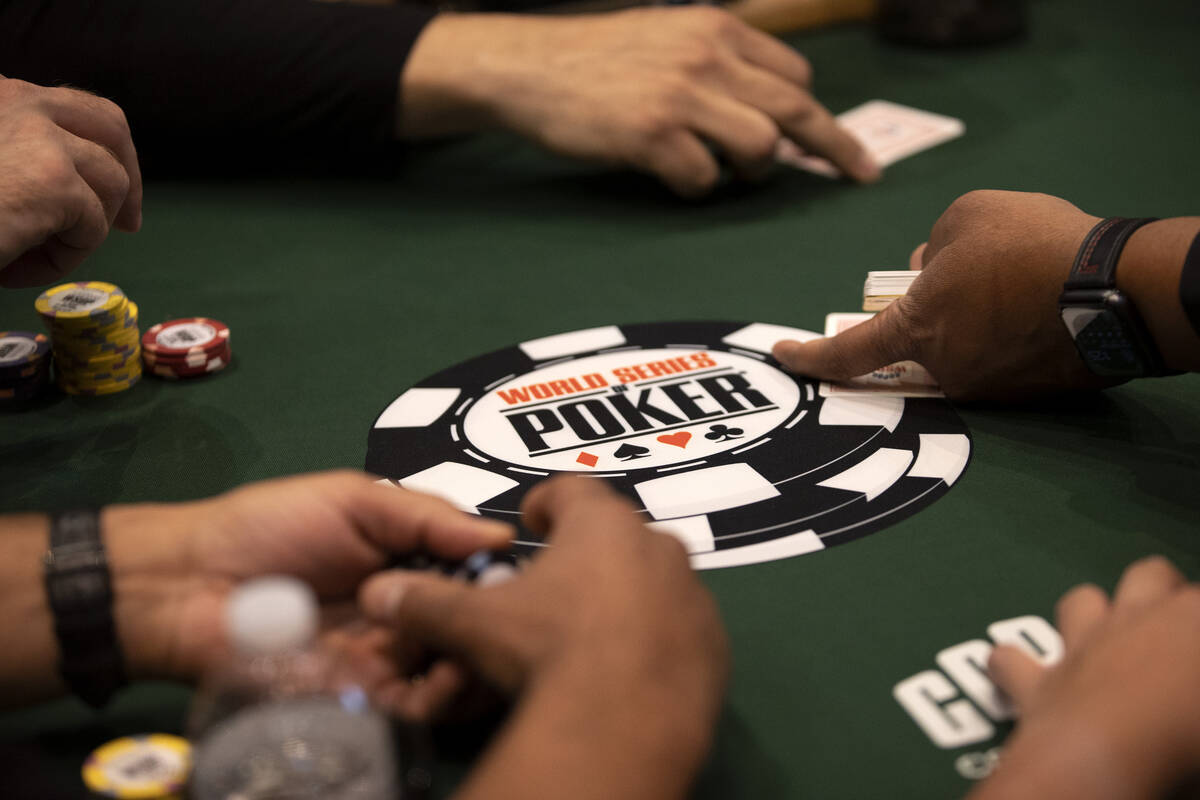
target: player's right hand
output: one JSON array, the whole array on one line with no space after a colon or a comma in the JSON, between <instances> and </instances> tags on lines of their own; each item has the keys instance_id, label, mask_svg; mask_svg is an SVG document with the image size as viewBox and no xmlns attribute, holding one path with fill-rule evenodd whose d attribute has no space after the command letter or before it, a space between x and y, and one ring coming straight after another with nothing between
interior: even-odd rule
<instances>
[{"instance_id":1,"label":"player's right hand","mask_svg":"<svg viewBox=\"0 0 1200 800\"><path fill-rule=\"evenodd\" d=\"M871 319L836 336L806 342L784 341L775 344L774 355L790 371L816 378L842 381L899 361L914 360L927 368L950 398L958 400L1018 400L1044 393L1107 385L1087 369L1061 319L1057 301L1080 244L1098 220L1065 200L1047 195L1000 191L974 191L957 198L935 223L925 244L914 251L911 268L924 270L907 292Z\"/></svg>"},{"instance_id":2,"label":"player's right hand","mask_svg":"<svg viewBox=\"0 0 1200 800\"><path fill-rule=\"evenodd\" d=\"M111 226L134 232L141 226L142 184L137 158L126 119L120 108L108 100L75 89L43 87L0 76L0 284L10 287L35 286L63 279L105 240Z\"/></svg>"},{"instance_id":3,"label":"player's right hand","mask_svg":"<svg viewBox=\"0 0 1200 800\"><path fill-rule=\"evenodd\" d=\"M1151 556L1127 567L1111 598L1096 585L1084 584L1062 596L1056 608L1057 624L1064 641L1064 655L1060 663L1044 668L1019 649L1008 645L996 647L989 660L988 672L1014 703L1019 719L1016 734L1008 743L996 774L971 800L1012 797L1165 797L1200 766L1200 705L1194 683L1200 671L1200 586L1190 582L1164 558Z\"/></svg>"},{"instance_id":4,"label":"player's right hand","mask_svg":"<svg viewBox=\"0 0 1200 800\"><path fill-rule=\"evenodd\" d=\"M503 584L479 588L431 573L394 571L373 576L360 591L360 603L369 619L395 627L400 641L421 643L436 656L451 658L503 693L516 694L549 684L564 675L595 692L626 692L663 701L668 709L685 708L699 731L707 731L716 717L728 670L728 647L713 599L693 573L683 546L674 538L642 527L629 505L599 481L578 477L550 479L530 492L522 508L529 528L544 533L550 545L519 576Z\"/></svg>"},{"instance_id":5,"label":"player's right hand","mask_svg":"<svg viewBox=\"0 0 1200 800\"><path fill-rule=\"evenodd\" d=\"M711 190L719 178L718 162L706 144L715 145L741 175L755 178L771 168L779 138L788 136L806 150L824 156L857 181L875 181L881 173L857 140L841 128L811 93L811 66L797 51L714 7L636 8L612 13L570 16L443 15L430 22L413 49L402 76L403 112L400 135L415 137L439 135L493 125L513 130L556 152L597 161L626 164L654 174L681 196L700 196Z\"/></svg>"}]
</instances>

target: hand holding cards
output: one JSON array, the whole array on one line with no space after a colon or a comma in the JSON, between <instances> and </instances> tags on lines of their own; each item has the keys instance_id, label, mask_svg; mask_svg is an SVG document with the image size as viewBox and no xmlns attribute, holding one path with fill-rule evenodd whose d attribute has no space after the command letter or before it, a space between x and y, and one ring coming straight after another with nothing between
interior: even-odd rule
<instances>
[{"instance_id":1,"label":"hand holding cards","mask_svg":"<svg viewBox=\"0 0 1200 800\"><path fill-rule=\"evenodd\" d=\"M822 397L841 396L851 394L902 397L944 397L943 393L931 375L925 368L913 361L901 361L875 370L870 373L839 382L822 381L818 391ZM873 317L873 313L831 313L826 316L825 337L835 336Z\"/></svg>"},{"instance_id":2,"label":"hand holding cards","mask_svg":"<svg viewBox=\"0 0 1200 800\"><path fill-rule=\"evenodd\" d=\"M958 137L964 133L965 127L961 120L881 100L873 100L837 116L838 123L863 145L867 152L882 169L900 160ZM776 160L781 163L831 178L839 177L841 173L829 160L808 154L790 139L781 139L776 152Z\"/></svg>"}]
</instances>

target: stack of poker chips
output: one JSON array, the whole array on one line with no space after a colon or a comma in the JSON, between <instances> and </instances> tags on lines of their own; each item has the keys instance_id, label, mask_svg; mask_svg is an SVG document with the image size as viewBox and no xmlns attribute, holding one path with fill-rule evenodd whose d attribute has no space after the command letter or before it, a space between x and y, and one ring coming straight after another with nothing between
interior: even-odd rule
<instances>
[{"instance_id":1,"label":"stack of poker chips","mask_svg":"<svg viewBox=\"0 0 1200 800\"><path fill-rule=\"evenodd\" d=\"M37 298L35 306L50 334L55 366L56 383L66 393L78 395L101 395L124 391L138 382L142 376L137 307L115 284L93 281L66 283L49 289Z\"/></svg>"},{"instance_id":2,"label":"stack of poker chips","mask_svg":"<svg viewBox=\"0 0 1200 800\"><path fill-rule=\"evenodd\" d=\"M231 358L230 330L227 325L214 319L197 317L167 321L153 326L146 331L141 340L142 356L147 372L170 379L199 377L225 369Z\"/></svg>"},{"instance_id":3,"label":"stack of poker chips","mask_svg":"<svg viewBox=\"0 0 1200 800\"><path fill-rule=\"evenodd\" d=\"M897 298L907 293L912 283L921 273L915 270L900 270L896 271L870 271L864 284L863 303L863 311L881 311Z\"/></svg>"},{"instance_id":4,"label":"stack of poker chips","mask_svg":"<svg viewBox=\"0 0 1200 800\"><path fill-rule=\"evenodd\" d=\"M51 359L50 342L44 334L21 331L0 331L0 408L13 409L24 407L41 395L49 381Z\"/></svg>"}]
</instances>

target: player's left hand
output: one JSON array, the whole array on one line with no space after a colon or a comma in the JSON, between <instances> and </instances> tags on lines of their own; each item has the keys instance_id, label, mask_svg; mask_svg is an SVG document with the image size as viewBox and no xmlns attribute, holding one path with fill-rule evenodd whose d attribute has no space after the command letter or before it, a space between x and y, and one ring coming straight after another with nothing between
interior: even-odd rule
<instances>
[{"instance_id":1,"label":"player's left hand","mask_svg":"<svg viewBox=\"0 0 1200 800\"><path fill-rule=\"evenodd\" d=\"M1194 688L1200 669L1200 586L1190 583L1164 558L1151 556L1127 567L1111 599L1097 585L1080 585L1061 597L1056 610L1058 626L1064 640L1064 658L1051 668L1040 665L1018 648L1003 644L994 650L987 666L992 677L1014 702L1019 718L1017 734L1007 748L991 788L984 786L978 797L1042 796L1029 781L1041 776L1059 782L1052 796L1089 797L1159 797L1168 795L1173 784L1200 766L1200 696Z\"/></svg>"},{"instance_id":2,"label":"player's left hand","mask_svg":"<svg viewBox=\"0 0 1200 800\"><path fill-rule=\"evenodd\" d=\"M774 346L774 355L785 367L800 374L828 380L845 380L898 361L913 360L927 368L950 398L958 400L1019 400L1038 394L1108 385L1088 371L1060 318L1057 300L1081 242L1098 220L1065 200L1047 195L998 191L973 191L957 199L934 224L927 243L915 250L910 267L924 270L907 292L871 319L836 336L807 342L783 341Z\"/></svg>"},{"instance_id":3,"label":"player's left hand","mask_svg":"<svg viewBox=\"0 0 1200 800\"><path fill-rule=\"evenodd\" d=\"M307 581L319 595L328 624L355 618L355 593L364 579L385 566L391 554L423 551L449 559L461 559L480 549L506 547L512 532L508 525L462 513L441 499L377 485L365 474L347 471L286 478L249 485L211 499L183 504L113 506L104 510L104 525L115 585L117 625L132 676L194 680L227 653L222 621L224 599L239 581L266 574L288 574ZM337 646L378 684L396 677L390 633L360 624L331 634L326 643Z\"/></svg>"}]
</instances>

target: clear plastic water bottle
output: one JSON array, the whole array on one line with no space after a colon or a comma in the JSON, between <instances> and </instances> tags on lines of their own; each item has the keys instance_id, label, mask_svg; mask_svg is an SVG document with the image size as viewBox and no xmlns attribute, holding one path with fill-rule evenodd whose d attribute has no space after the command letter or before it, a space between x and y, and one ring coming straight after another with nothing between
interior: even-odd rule
<instances>
[{"instance_id":1,"label":"clear plastic water bottle","mask_svg":"<svg viewBox=\"0 0 1200 800\"><path fill-rule=\"evenodd\" d=\"M235 590L227 605L225 620L234 655L226 665L205 678L197 692L188 729L195 749L189 796L195 800L396 800L399 796L396 752L389 720L372 709L364 689L356 685L345 664L315 644L319 611L313 591L304 583L289 577L270 577L251 580Z\"/></svg>"}]
</instances>

